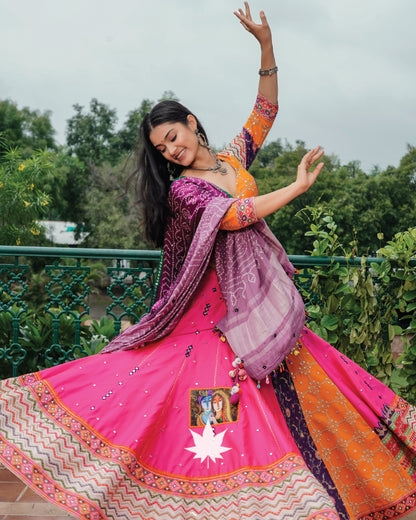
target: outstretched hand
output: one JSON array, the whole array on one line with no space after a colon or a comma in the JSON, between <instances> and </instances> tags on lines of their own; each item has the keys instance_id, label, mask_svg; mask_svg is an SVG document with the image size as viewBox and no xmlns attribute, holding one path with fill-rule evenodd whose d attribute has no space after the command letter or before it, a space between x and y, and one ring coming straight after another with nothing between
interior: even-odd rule
<instances>
[{"instance_id":1,"label":"outstretched hand","mask_svg":"<svg viewBox=\"0 0 416 520\"><path fill-rule=\"evenodd\" d=\"M233 12L237 17L244 28L253 35L259 41L260 45L264 45L271 42L272 37L270 28L267 21L264 11L260 11L260 17L261 23L259 24L255 23L252 18L248 2L244 2L245 8L245 12L241 8Z\"/></svg>"},{"instance_id":2,"label":"outstretched hand","mask_svg":"<svg viewBox=\"0 0 416 520\"><path fill-rule=\"evenodd\" d=\"M308 171L313 165L317 161L323 156L324 152L319 145L317 148L311 150L304 155L298 167L297 172L297 176L296 183L300 189L302 193L305 192L313 185L321 171L325 163L320 162L313 171Z\"/></svg>"}]
</instances>

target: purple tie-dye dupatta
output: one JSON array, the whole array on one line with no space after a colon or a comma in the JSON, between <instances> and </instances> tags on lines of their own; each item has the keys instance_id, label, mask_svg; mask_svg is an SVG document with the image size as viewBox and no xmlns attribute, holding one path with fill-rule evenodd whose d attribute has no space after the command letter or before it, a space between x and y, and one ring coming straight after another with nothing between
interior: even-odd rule
<instances>
[{"instance_id":1,"label":"purple tie-dye dupatta","mask_svg":"<svg viewBox=\"0 0 416 520\"><path fill-rule=\"evenodd\" d=\"M180 178L172 184L169 195L169 205L171 213L165 234L163 268L158 290L158 298L149 313L142 317L139 323L131 326L109 343L101 352L105 353L134 348L158 340L172 331L179 321L187 304L193 295L208 266L214 246L217 232L224 214L234 200L213 185L200 179Z\"/></svg>"},{"instance_id":2,"label":"purple tie-dye dupatta","mask_svg":"<svg viewBox=\"0 0 416 520\"><path fill-rule=\"evenodd\" d=\"M224 333L233 351L244 361L244 365L249 375L257 380L261 380L279 365L297 342L304 324L304 303L292 280L294 270L282 246L269 229L265 222L262 220L237 232L220 232L217 237L215 252L215 263L218 280L227 308L227 314L217 325Z\"/></svg>"},{"instance_id":3,"label":"purple tie-dye dupatta","mask_svg":"<svg viewBox=\"0 0 416 520\"><path fill-rule=\"evenodd\" d=\"M219 188L201 179L181 178L174 182L170 191L169 202L172 214L169 220L165 237L164 262L157 301L148 314L137 324L130 327L111 342L103 352L134 348L159 339L173 330L176 326L207 268L213 253L220 287L227 306L227 315L216 325L223 331L235 353L244 360L247 373L256 379L262 379L278 365L296 342L304 324L304 308L302 300L292 281L293 267L281 245L268 228L263 220L243 229L231 232L219 230L222 218L234 200Z\"/></svg>"}]
</instances>

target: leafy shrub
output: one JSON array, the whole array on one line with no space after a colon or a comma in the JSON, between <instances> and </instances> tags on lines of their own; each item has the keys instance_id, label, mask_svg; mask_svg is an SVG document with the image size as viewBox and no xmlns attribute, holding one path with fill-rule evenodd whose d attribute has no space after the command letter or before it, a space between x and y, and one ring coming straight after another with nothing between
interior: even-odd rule
<instances>
[{"instance_id":1,"label":"leafy shrub","mask_svg":"<svg viewBox=\"0 0 416 520\"><path fill-rule=\"evenodd\" d=\"M46 151L37 151L29 158L23 161L22 152L16 149L9 149L0 156L0 206L2 210L2 219L0 223L0 244L17 245L27 243L41 232L38 222L42 215L46 213L50 198L42 189L42 179L52 167L50 153Z\"/></svg>"},{"instance_id":2,"label":"leafy shrub","mask_svg":"<svg viewBox=\"0 0 416 520\"><path fill-rule=\"evenodd\" d=\"M398 234L378 251L379 261L367 257L354 258L355 246L354 240L347 249L339 241L336 232L337 226L332 215L319 208L306 208L302 215L310 218L310 229L306 234L313 237L312 256L326 256L331 258L329 266L317 266L312 269L305 269L296 276L306 302L310 329L402 395L411 402L416 402L416 228ZM391 342L395 336L402 336L404 351L396 366L391 350ZM344 256L347 263L343 266L337 254Z\"/></svg>"}]
</instances>

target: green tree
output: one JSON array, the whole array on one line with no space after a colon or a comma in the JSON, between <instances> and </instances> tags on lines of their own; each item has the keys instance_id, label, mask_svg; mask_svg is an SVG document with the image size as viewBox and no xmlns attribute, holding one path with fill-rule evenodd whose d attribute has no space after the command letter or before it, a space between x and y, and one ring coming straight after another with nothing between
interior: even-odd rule
<instances>
[{"instance_id":1,"label":"green tree","mask_svg":"<svg viewBox=\"0 0 416 520\"><path fill-rule=\"evenodd\" d=\"M397 168L388 168L378 176L380 188L378 198L378 204L383 205L383 200L389 199L388 209L384 208L385 214L384 224L382 232L387 240L392 240L394 236L397 232L402 231L414 226L416 222L416 147L408 145L408 151L402 158Z\"/></svg>"},{"instance_id":2,"label":"green tree","mask_svg":"<svg viewBox=\"0 0 416 520\"><path fill-rule=\"evenodd\" d=\"M51 160L54 166L49 171L44 173L43 178L42 190L50 196L51 201L48 207L48 218L51 220L67 220L82 224L82 219L84 199L89 183L88 177L85 164L75 156L69 155L63 147L59 150L51 154Z\"/></svg>"},{"instance_id":3,"label":"green tree","mask_svg":"<svg viewBox=\"0 0 416 520\"><path fill-rule=\"evenodd\" d=\"M24 160L21 152L15 148L0 155L0 244L7 245L21 245L33 242L33 238L40 234L39 220L45 213L50 200L49 196L43 191L43 178L51 170L52 166L49 153L45 151L36 152L29 158Z\"/></svg>"},{"instance_id":4,"label":"green tree","mask_svg":"<svg viewBox=\"0 0 416 520\"><path fill-rule=\"evenodd\" d=\"M148 99L144 99L139 107L129 112L123 126L117 135L118 141L118 146L121 153L128 153L137 145L139 136L139 129L144 117L151 109L154 104L154 102Z\"/></svg>"},{"instance_id":5,"label":"green tree","mask_svg":"<svg viewBox=\"0 0 416 520\"><path fill-rule=\"evenodd\" d=\"M34 149L56 149L56 144L54 139L55 131L51 122L51 111L40 112L39 110L32 110L27 107L19 109L16 103L10 100L4 100L0 102L0 133L7 142L7 146L20 148L23 157L29 157ZM7 148L1 147L0 152Z\"/></svg>"},{"instance_id":6,"label":"green tree","mask_svg":"<svg viewBox=\"0 0 416 520\"><path fill-rule=\"evenodd\" d=\"M138 145L139 128L145 114L151 110L155 102L144 98L139 107L129 112L121 130L116 130L117 115L115 110L100 102L96 99L92 99L87 113L81 105L74 105L75 115L67 121L67 140L69 160L66 161L65 175L69 178L66 190L66 215L89 233L88 243L97 247L110 247L104 244L113 243L112 247L124 247L120 241L126 243L129 239L124 233L132 217L129 203L117 198L117 195L124 192L127 175L126 162L131 166L130 162L134 159L134 151ZM177 99L173 92L167 91L162 94L162 99ZM108 172L111 172L112 179L107 184ZM115 183L111 188L111 181Z\"/></svg>"},{"instance_id":7,"label":"green tree","mask_svg":"<svg viewBox=\"0 0 416 520\"><path fill-rule=\"evenodd\" d=\"M261 172L265 172L275 167L275 160L280 157L284 150L284 146L282 144L280 139L276 140L263 146L260 150L257 156L256 161L256 166L257 176L261 176Z\"/></svg>"},{"instance_id":8,"label":"green tree","mask_svg":"<svg viewBox=\"0 0 416 520\"><path fill-rule=\"evenodd\" d=\"M92 169L90 186L86 195L85 216L89 235L86 240L86 244L90 247L127 249L132 248L145 248L139 223L138 207L133 204L133 194L125 191L126 179L128 175L129 162L122 167L118 165L114 167L108 164Z\"/></svg>"},{"instance_id":9,"label":"green tree","mask_svg":"<svg viewBox=\"0 0 416 520\"><path fill-rule=\"evenodd\" d=\"M337 221L338 231L344 245L354 243L356 254L374 254L380 246L378 235L382 232L387 240L391 240L397 232L403 231L413 226L416 221L416 149L409 145L407 154L403 157L398 168L388 167L384 172L377 168L369 175L362 171L359 162L354 161L342 166L336 156L325 157L325 167L314 185L304 194L266 219L271 229L280 240L290 254L301 254L312 249L311 239L304 236L309 224L302 209L307 206L313 207L319 204L334 215ZM290 184L296 177L297 166L306 149L303 141L297 141L295 147L287 143L283 145L279 140L263 147L250 170L257 179L260 193L265 193Z\"/></svg>"},{"instance_id":10,"label":"green tree","mask_svg":"<svg viewBox=\"0 0 416 520\"><path fill-rule=\"evenodd\" d=\"M145 114L151 110L155 102L145 98L138 108L132 110L127 114L127 118L120 130L116 130L117 118L116 110L94 98L90 102L89 111L84 111L84 107L78 104L73 105L76 114L68 120L66 133L69 152L76 156L86 164L97 166L107 162L114 166L137 145L139 128ZM178 101L178 99L172 91L164 91L159 101L170 99Z\"/></svg>"},{"instance_id":11,"label":"green tree","mask_svg":"<svg viewBox=\"0 0 416 520\"><path fill-rule=\"evenodd\" d=\"M166 100L170 100L179 101L179 99L175 94L174 92L170 90L167 90L163 92L161 97L158 100L158 102Z\"/></svg>"},{"instance_id":12,"label":"green tree","mask_svg":"<svg viewBox=\"0 0 416 520\"><path fill-rule=\"evenodd\" d=\"M116 131L117 115L115 110L93 98L90 102L88 111L84 112L84 107L78 104L73 105L76 114L68 120L66 133L67 139L67 148L64 156L59 158L59 166L66 180L65 185L65 205L62 217L75 222L79 229L84 227L88 231L88 219L86 214L87 204L87 194L91 186L91 170L106 162L116 164L120 159L120 150Z\"/></svg>"},{"instance_id":13,"label":"green tree","mask_svg":"<svg viewBox=\"0 0 416 520\"><path fill-rule=\"evenodd\" d=\"M76 114L67 121L67 143L70 153L74 154L87 165L97 165L107 161L113 164L120 158L116 152L116 131L115 127L117 122L116 110L111 108L94 98L90 101L89 112L84 114L84 107L78 104L73 105Z\"/></svg>"}]
</instances>

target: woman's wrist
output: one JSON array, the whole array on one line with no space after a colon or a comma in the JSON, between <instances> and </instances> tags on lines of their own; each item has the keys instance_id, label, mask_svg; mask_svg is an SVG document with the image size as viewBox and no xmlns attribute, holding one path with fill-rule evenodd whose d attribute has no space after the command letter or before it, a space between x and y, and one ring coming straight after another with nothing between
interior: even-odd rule
<instances>
[{"instance_id":1,"label":"woman's wrist","mask_svg":"<svg viewBox=\"0 0 416 520\"><path fill-rule=\"evenodd\" d=\"M273 46L271 44L270 46L264 47L262 45L261 52L261 69L263 70L270 69L276 66L276 62L274 54Z\"/></svg>"},{"instance_id":2,"label":"woman's wrist","mask_svg":"<svg viewBox=\"0 0 416 520\"><path fill-rule=\"evenodd\" d=\"M296 196L299 196L308 191L309 186L307 184L303 183L297 179L297 180L292 183L291 185L296 193Z\"/></svg>"},{"instance_id":3,"label":"woman's wrist","mask_svg":"<svg viewBox=\"0 0 416 520\"><path fill-rule=\"evenodd\" d=\"M259 41L262 53L263 52L273 52L273 43L271 35L270 38L262 39L264 40Z\"/></svg>"}]
</instances>

